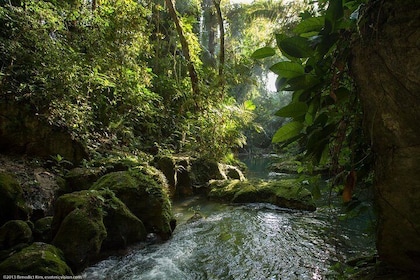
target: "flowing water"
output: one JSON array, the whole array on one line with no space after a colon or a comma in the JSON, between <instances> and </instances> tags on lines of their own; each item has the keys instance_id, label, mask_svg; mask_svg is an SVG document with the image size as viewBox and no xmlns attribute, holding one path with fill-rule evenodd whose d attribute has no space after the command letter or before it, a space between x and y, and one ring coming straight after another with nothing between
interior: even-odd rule
<instances>
[{"instance_id":1,"label":"flowing water","mask_svg":"<svg viewBox=\"0 0 420 280\"><path fill-rule=\"evenodd\" d=\"M320 207L316 212L294 211L283 209L267 204L228 205L209 202L203 198L197 197L175 202L173 206L178 225L171 239L161 244L142 244L132 248L127 255L109 258L85 270L82 275L87 279L167 279L171 280L228 279L333 279L331 266L338 262L342 263L348 258L372 253L374 249L373 239L363 232L367 224L365 216L343 222L339 220L339 209L332 207ZM203 218L189 219L199 212Z\"/></svg>"}]
</instances>

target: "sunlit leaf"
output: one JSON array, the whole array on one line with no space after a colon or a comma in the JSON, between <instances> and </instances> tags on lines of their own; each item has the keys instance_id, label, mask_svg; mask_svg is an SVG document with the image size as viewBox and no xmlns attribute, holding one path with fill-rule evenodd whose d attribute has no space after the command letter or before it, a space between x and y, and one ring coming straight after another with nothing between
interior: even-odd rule
<instances>
[{"instance_id":1,"label":"sunlit leaf","mask_svg":"<svg viewBox=\"0 0 420 280\"><path fill-rule=\"evenodd\" d=\"M308 18L302 21L295 27L293 31L297 34L300 34L315 31L319 31L323 28L325 19L323 16L319 16L321 17L314 17Z\"/></svg>"},{"instance_id":2,"label":"sunlit leaf","mask_svg":"<svg viewBox=\"0 0 420 280\"><path fill-rule=\"evenodd\" d=\"M295 36L293 37L292 37L281 40L279 44L282 51L289 55L297 58L301 58L308 57L312 55L313 51L310 47L309 43L307 39L299 36Z\"/></svg>"},{"instance_id":3,"label":"sunlit leaf","mask_svg":"<svg viewBox=\"0 0 420 280\"><path fill-rule=\"evenodd\" d=\"M252 100L246 100L244 103L244 108L247 110L252 111L256 109L256 105L254 104Z\"/></svg>"},{"instance_id":4,"label":"sunlit leaf","mask_svg":"<svg viewBox=\"0 0 420 280\"><path fill-rule=\"evenodd\" d=\"M305 115L308 109L308 107L305 103L301 102L294 102L296 103L291 103L282 108L275 113L275 115L282 117L290 117L294 118Z\"/></svg>"},{"instance_id":5,"label":"sunlit leaf","mask_svg":"<svg viewBox=\"0 0 420 280\"><path fill-rule=\"evenodd\" d=\"M274 135L272 141L273 143L277 143L285 141L300 134L300 133L304 126L301 122L294 121L286 124L279 129L277 131Z\"/></svg>"},{"instance_id":6,"label":"sunlit leaf","mask_svg":"<svg viewBox=\"0 0 420 280\"><path fill-rule=\"evenodd\" d=\"M277 63L270 67L270 70L281 77L290 78L296 77L304 74L304 69L302 65L298 63L288 61L285 61Z\"/></svg>"},{"instance_id":7,"label":"sunlit leaf","mask_svg":"<svg viewBox=\"0 0 420 280\"><path fill-rule=\"evenodd\" d=\"M275 49L270 47L264 47L254 51L254 53L250 56L255 59L260 59L272 56L275 54Z\"/></svg>"}]
</instances>

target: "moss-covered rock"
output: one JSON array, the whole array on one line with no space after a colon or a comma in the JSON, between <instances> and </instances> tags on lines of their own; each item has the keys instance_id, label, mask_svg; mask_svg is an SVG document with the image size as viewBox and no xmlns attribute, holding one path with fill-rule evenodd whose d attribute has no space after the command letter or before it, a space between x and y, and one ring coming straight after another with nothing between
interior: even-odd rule
<instances>
[{"instance_id":1,"label":"moss-covered rock","mask_svg":"<svg viewBox=\"0 0 420 280\"><path fill-rule=\"evenodd\" d=\"M19 252L14 254L10 257L0 263L0 270L2 274L38 275L73 275L71 270L64 260L63 253L57 248L52 245L43 243L33 243L32 245L23 249Z\"/></svg>"},{"instance_id":2,"label":"moss-covered rock","mask_svg":"<svg viewBox=\"0 0 420 280\"><path fill-rule=\"evenodd\" d=\"M223 166L217 162L213 160L202 158L200 158L192 162L191 167L192 178L193 184L198 186L207 185L210 180L223 180L227 178L223 171Z\"/></svg>"},{"instance_id":3,"label":"moss-covered rock","mask_svg":"<svg viewBox=\"0 0 420 280\"><path fill-rule=\"evenodd\" d=\"M131 211L135 215L143 222L148 232L154 232L160 235L164 239L169 238L172 233L174 226L174 221L170 199L169 198L167 184L163 174L154 167L147 166L143 166L126 171L114 172L101 177L93 186L92 189L97 190L109 189L113 191L116 195Z\"/></svg>"},{"instance_id":4,"label":"moss-covered rock","mask_svg":"<svg viewBox=\"0 0 420 280\"><path fill-rule=\"evenodd\" d=\"M207 196L211 199L237 203L247 203L262 202L269 203L286 208L304 210L314 211L316 207L311 194L307 189L303 187L299 181L294 179L287 179L283 180L270 181L254 180L247 181L233 180L226 180L212 181L210 184L210 190Z\"/></svg>"},{"instance_id":5,"label":"moss-covered rock","mask_svg":"<svg viewBox=\"0 0 420 280\"><path fill-rule=\"evenodd\" d=\"M142 221L137 218L128 208L128 207L111 192L108 191L106 195L104 195L106 202L104 206L105 213L104 218L104 222L107 232L107 238L103 241L102 248L103 250L124 248L128 245L140 241L144 241L146 238L146 230Z\"/></svg>"},{"instance_id":6,"label":"moss-covered rock","mask_svg":"<svg viewBox=\"0 0 420 280\"><path fill-rule=\"evenodd\" d=\"M228 179L238 180L243 181L245 180L245 177L243 173L238 167L230 165L224 164L223 163L222 167L225 174Z\"/></svg>"},{"instance_id":7,"label":"moss-covered rock","mask_svg":"<svg viewBox=\"0 0 420 280\"><path fill-rule=\"evenodd\" d=\"M9 249L21 243L27 243L31 242L32 238L32 231L30 227L27 222L20 220L12 220L5 223L0 229L0 250Z\"/></svg>"},{"instance_id":8,"label":"moss-covered rock","mask_svg":"<svg viewBox=\"0 0 420 280\"><path fill-rule=\"evenodd\" d=\"M8 173L0 172L0 226L4 223L9 220L17 219L21 219L26 220L30 212L29 208L27 207L23 198L23 191L21 187L13 175Z\"/></svg>"},{"instance_id":9,"label":"moss-covered rock","mask_svg":"<svg viewBox=\"0 0 420 280\"><path fill-rule=\"evenodd\" d=\"M34 224L34 228L33 232L34 238L35 241L44 242L46 243L51 242L52 238L51 227L53 216L48 216L37 220Z\"/></svg>"},{"instance_id":10,"label":"moss-covered rock","mask_svg":"<svg viewBox=\"0 0 420 280\"><path fill-rule=\"evenodd\" d=\"M74 270L79 271L106 250L123 248L132 243L145 240L146 236L146 231L142 222L135 216L130 211L110 190L86 190L63 195L57 200L54 218L52 222L53 244L62 249L69 264Z\"/></svg>"},{"instance_id":11,"label":"moss-covered rock","mask_svg":"<svg viewBox=\"0 0 420 280\"><path fill-rule=\"evenodd\" d=\"M175 195L176 191L177 178L176 173L176 162L173 156L159 156L154 159L154 166L162 172L165 176L167 180L169 190L169 194L172 196Z\"/></svg>"},{"instance_id":12,"label":"moss-covered rock","mask_svg":"<svg viewBox=\"0 0 420 280\"><path fill-rule=\"evenodd\" d=\"M79 271L87 266L91 260L95 259L99 254L102 242L106 237L107 235L100 211L81 209L76 208L67 215L61 223L58 231L53 240L53 244L59 248L64 252L65 257L69 264L75 271Z\"/></svg>"},{"instance_id":13,"label":"moss-covered rock","mask_svg":"<svg viewBox=\"0 0 420 280\"><path fill-rule=\"evenodd\" d=\"M65 178L65 186L60 191L61 194L84 190L88 190L93 184L96 181L104 174L104 168L99 168L95 167L89 168L84 168L78 167L71 170L66 174Z\"/></svg>"}]
</instances>

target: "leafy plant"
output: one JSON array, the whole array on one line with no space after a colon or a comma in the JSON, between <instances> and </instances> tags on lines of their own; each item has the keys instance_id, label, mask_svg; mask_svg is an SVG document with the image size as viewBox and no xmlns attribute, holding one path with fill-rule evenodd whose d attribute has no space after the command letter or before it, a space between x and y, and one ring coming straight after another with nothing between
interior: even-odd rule
<instances>
[{"instance_id":1,"label":"leafy plant","mask_svg":"<svg viewBox=\"0 0 420 280\"><path fill-rule=\"evenodd\" d=\"M270 70L279 76L276 83L279 91L292 91L293 97L289 104L277 111L276 116L288 118L289 122L279 128L272 139L273 143L280 143L287 145L293 142L298 142L305 148L305 156L315 164L322 164L331 163L332 171L344 178L350 171L362 168L368 161L370 152L366 145L362 130L362 114L359 101L348 64L350 57L350 47L352 36L357 31L357 18L355 14L365 1L331 0L325 10L325 1L319 1L320 10L302 14L301 20L290 34L276 34L277 48L265 47L255 51L253 55L259 58L272 57L276 51L280 51L281 57L280 61L271 66Z\"/></svg>"}]
</instances>

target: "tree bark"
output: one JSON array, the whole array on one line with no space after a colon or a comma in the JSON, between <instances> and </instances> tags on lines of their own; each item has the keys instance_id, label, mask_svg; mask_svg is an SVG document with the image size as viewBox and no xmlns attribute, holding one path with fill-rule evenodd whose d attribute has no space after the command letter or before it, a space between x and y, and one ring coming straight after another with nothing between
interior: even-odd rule
<instances>
[{"instance_id":1,"label":"tree bark","mask_svg":"<svg viewBox=\"0 0 420 280\"><path fill-rule=\"evenodd\" d=\"M174 6L172 0L165 0L167 6L171 17L175 24L178 35L181 43L182 51L186 61L191 82L194 95L199 96L200 92L199 87L199 81L197 73L194 64L191 59L188 42L187 41L184 35L183 30L180 24L178 16Z\"/></svg>"},{"instance_id":2,"label":"tree bark","mask_svg":"<svg viewBox=\"0 0 420 280\"><path fill-rule=\"evenodd\" d=\"M358 86L364 110L366 128L369 133L375 157L375 198L378 212L377 237L377 247L379 256L385 262L403 270L420 271L420 82L419 78L420 68L420 3L416 0L399 1L395 0L384 0L380 1L370 1L359 25L360 39L353 46L352 71Z\"/></svg>"},{"instance_id":3,"label":"tree bark","mask_svg":"<svg viewBox=\"0 0 420 280\"><path fill-rule=\"evenodd\" d=\"M218 68L219 74L218 72L221 85L223 86L224 82L223 81L223 73L225 61L225 47L224 38L225 40L224 26L222 14L220 6L220 1L216 0L213 0L215 7L218 21L220 36L220 42L219 63L219 70Z\"/></svg>"}]
</instances>

